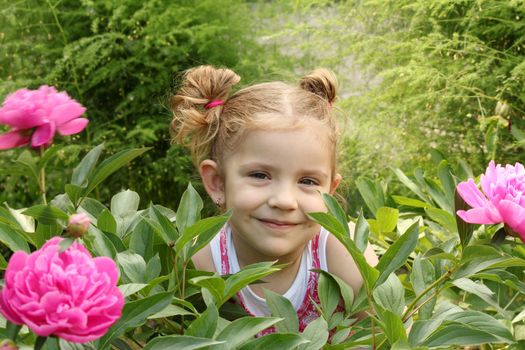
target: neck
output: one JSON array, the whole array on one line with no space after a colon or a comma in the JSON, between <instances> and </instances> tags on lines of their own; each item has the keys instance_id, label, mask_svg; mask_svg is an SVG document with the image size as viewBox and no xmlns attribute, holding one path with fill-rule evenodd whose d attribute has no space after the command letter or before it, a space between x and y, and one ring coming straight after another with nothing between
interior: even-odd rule
<instances>
[{"instance_id":1,"label":"neck","mask_svg":"<svg viewBox=\"0 0 525 350\"><path fill-rule=\"evenodd\" d=\"M279 270L263 278L263 284L254 284L250 286L255 293L261 297L264 297L263 287L264 288L283 295L290 287L295 279L301 264L304 249L298 252L279 257L261 254L256 254L250 250L244 249L244 242L232 232L233 245L234 245L239 265L241 269L248 265L265 261L274 261L278 264L284 266Z\"/></svg>"}]
</instances>

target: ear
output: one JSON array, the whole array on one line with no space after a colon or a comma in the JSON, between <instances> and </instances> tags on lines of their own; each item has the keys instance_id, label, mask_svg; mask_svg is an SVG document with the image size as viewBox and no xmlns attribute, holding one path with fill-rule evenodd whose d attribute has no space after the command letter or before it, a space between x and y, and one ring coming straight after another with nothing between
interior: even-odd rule
<instances>
[{"instance_id":1,"label":"ear","mask_svg":"<svg viewBox=\"0 0 525 350\"><path fill-rule=\"evenodd\" d=\"M333 195L338 187L342 179L342 177L340 174L336 174L334 177L334 178L331 183L330 190L330 195Z\"/></svg>"},{"instance_id":2,"label":"ear","mask_svg":"<svg viewBox=\"0 0 525 350\"><path fill-rule=\"evenodd\" d=\"M224 203L225 199L224 192L224 185L223 180L220 174L218 165L214 160L206 159L200 163L199 168L199 173L203 182L206 191L210 197L215 203L220 205Z\"/></svg>"}]
</instances>

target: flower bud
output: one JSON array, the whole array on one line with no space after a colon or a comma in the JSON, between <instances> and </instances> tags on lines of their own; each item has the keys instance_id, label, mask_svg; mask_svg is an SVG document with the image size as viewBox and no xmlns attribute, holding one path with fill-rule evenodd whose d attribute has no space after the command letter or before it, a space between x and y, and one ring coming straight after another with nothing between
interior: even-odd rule
<instances>
[{"instance_id":1,"label":"flower bud","mask_svg":"<svg viewBox=\"0 0 525 350\"><path fill-rule=\"evenodd\" d=\"M5 339L0 342L0 350L18 350L19 348L13 341L9 339Z\"/></svg>"},{"instance_id":2,"label":"flower bud","mask_svg":"<svg viewBox=\"0 0 525 350\"><path fill-rule=\"evenodd\" d=\"M508 104L504 101L498 101L495 110L495 114L500 116L505 117L507 116L510 110L510 108Z\"/></svg>"},{"instance_id":3,"label":"flower bud","mask_svg":"<svg viewBox=\"0 0 525 350\"><path fill-rule=\"evenodd\" d=\"M82 236L87 232L90 222L89 217L84 213L77 213L79 214L74 214L70 216L68 224L66 229L69 235L74 238L78 238Z\"/></svg>"}]
</instances>

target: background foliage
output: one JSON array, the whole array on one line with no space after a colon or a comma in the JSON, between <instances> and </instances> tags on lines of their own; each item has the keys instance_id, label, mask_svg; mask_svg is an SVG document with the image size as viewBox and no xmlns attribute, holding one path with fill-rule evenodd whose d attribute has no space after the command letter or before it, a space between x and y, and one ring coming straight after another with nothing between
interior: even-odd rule
<instances>
[{"instance_id":1,"label":"background foliage","mask_svg":"<svg viewBox=\"0 0 525 350\"><path fill-rule=\"evenodd\" d=\"M241 75L245 84L268 73L276 63L255 40L255 29L252 24L252 14L249 3L231 0L177 1L34 1L30 0L13 2L2 0L0 5L0 43L2 50L0 57L0 98L20 87L34 88L42 84L54 85L60 90L65 90L87 107L91 123L79 142L91 147L105 141L107 150L112 151L132 146L149 146L154 148L141 161L128 167L126 171L114 177L98 194L103 201L109 200L109 194L120 188L137 188L144 200L174 206L194 172L187 154L178 147L170 148L169 124L171 117L168 107L170 93L177 83L177 75L185 69L201 64L211 64L230 67ZM2 180L0 199L23 205L30 204L30 185L20 187L19 177L11 177L7 183ZM54 166L61 168L75 160L86 148L68 148ZM50 179L50 190L56 194L67 177L63 174L60 178ZM8 152L1 155L0 164L6 165L14 155ZM282 69L287 64L285 59L279 62Z\"/></svg>"}]
</instances>

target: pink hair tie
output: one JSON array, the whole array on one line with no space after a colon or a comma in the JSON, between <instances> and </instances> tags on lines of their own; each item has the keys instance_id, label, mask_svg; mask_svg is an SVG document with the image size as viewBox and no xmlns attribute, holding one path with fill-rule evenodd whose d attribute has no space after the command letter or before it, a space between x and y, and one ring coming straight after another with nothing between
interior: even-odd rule
<instances>
[{"instance_id":1,"label":"pink hair tie","mask_svg":"<svg viewBox=\"0 0 525 350\"><path fill-rule=\"evenodd\" d=\"M224 104L224 101L220 100L215 100L205 105L204 107L206 110L214 107L219 106Z\"/></svg>"}]
</instances>

